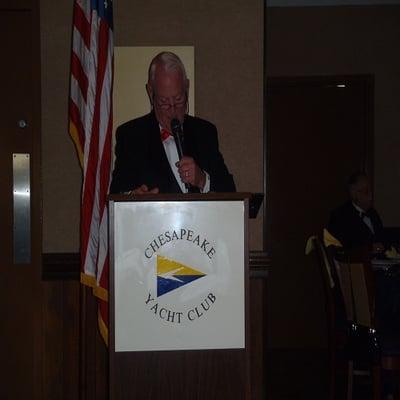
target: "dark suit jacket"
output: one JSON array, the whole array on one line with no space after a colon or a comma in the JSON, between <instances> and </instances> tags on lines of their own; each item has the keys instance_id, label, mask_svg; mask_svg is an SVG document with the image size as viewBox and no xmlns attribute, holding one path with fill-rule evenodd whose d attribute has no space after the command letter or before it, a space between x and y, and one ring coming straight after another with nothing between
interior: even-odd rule
<instances>
[{"instance_id":1,"label":"dark suit jacket","mask_svg":"<svg viewBox=\"0 0 400 400\"><path fill-rule=\"evenodd\" d=\"M383 241L383 229L382 222L376 210L372 208L367 212L368 217L370 218L374 229L374 235L362 219L358 210L354 206L351 201L350 201L332 211L328 227L328 231L341 242L344 247L351 248L367 245L377 242Z\"/></svg>"},{"instance_id":2,"label":"dark suit jacket","mask_svg":"<svg viewBox=\"0 0 400 400\"><path fill-rule=\"evenodd\" d=\"M153 112L142 117L130 121L118 127L116 134L116 146L115 151L116 157L110 190L110 193L124 193L145 184L151 189L158 186L160 193L180 193L181 191L170 167L160 136L159 124ZM201 169L207 172L210 176L210 191L217 192L235 192L235 186L232 175L228 171L218 147L217 131L214 125L204 120L186 115L183 126L184 136L184 154L193 158Z\"/></svg>"}]
</instances>

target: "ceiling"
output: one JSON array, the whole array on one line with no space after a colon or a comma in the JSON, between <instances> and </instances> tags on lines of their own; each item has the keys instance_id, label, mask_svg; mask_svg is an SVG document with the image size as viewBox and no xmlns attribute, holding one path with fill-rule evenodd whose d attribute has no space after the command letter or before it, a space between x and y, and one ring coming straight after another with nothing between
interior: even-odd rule
<instances>
[{"instance_id":1,"label":"ceiling","mask_svg":"<svg viewBox=\"0 0 400 400\"><path fill-rule=\"evenodd\" d=\"M355 5L389 5L400 4L400 0L266 0L267 7L295 7L318 6L332 6Z\"/></svg>"}]
</instances>

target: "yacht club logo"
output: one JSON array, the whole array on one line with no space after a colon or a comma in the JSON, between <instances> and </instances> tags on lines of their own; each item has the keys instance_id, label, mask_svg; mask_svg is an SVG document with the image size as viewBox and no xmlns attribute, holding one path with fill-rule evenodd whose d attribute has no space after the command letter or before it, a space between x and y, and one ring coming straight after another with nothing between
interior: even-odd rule
<instances>
[{"instance_id":1,"label":"yacht club logo","mask_svg":"<svg viewBox=\"0 0 400 400\"><path fill-rule=\"evenodd\" d=\"M159 297L169 292L187 284L207 275L185 265L169 259L165 257L157 255L157 296Z\"/></svg>"},{"instance_id":2,"label":"yacht club logo","mask_svg":"<svg viewBox=\"0 0 400 400\"><path fill-rule=\"evenodd\" d=\"M165 245L173 241L177 241L177 248L184 249L179 245L182 241L189 242L199 249L206 255L205 259L211 260L216 253L215 248L210 241L196 233L190 229L181 229L163 232L150 242L144 252L145 257L149 259L155 260L155 266L156 294L149 290L145 303L149 311L162 320L172 324L179 324L187 322L192 322L202 317L215 305L217 298L214 293L208 291L198 300L197 304L187 306L172 296L164 299L165 295L175 291L178 292L181 288L207 276L207 274L192 266L186 265L170 257L168 258L163 255L157 254L160 249ZM204 259L204 255L198 259ZM168 300L169 304L165 304Z\"/></svg>"}]
</instances>

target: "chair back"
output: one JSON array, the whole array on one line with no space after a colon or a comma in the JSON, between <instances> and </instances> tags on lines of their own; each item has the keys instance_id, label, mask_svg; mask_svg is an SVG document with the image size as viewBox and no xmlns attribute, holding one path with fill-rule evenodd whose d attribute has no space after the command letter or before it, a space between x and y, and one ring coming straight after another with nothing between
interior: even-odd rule
<instances>
[{"instance_id":1,"label":"chair back","mask_svg":"<svg viewBox=\"0 0 400 400\"><path fill-rule=\"evenodd\" d=\"M318 267L322 280L325 297L325 302L329 328L332 332L339 327L344 327L348 318L346 316L344 300L342 295L336 270L335 269L330 249L327 249L318 237L315 236L311 238L312 242L312 247L315 253Z\"/></svg>"},{"instance_id":2,"label":"chair back","mask_svg":"<svg viewBox=\"0 0 400 400\"><path fill-rule=\"evenodd\" d=\"M349 257L340 254L333 257L345 303L346 313L350 325L348 352L349 358L357 363L358 369L369 369L372 365L376 365L379 363L381 351L374 322L374 301L370 283L369 264L357 261L350 261Z\"/></svg>"},{"instance_id":3,"label":"chair back","mask_svg":"<svg viewBox=\"0 0 400 400\"><path fill-rule=\"evenodd\" d=\"M348 320L360 325L372 328L374 327L373 318L373 306L371 300L371 294L368 287L367 280L366 268L369 268L364 263L358 262L352 262L342 259L334 258L335 265L344 300L347 318Z\"/></svg>"}]
</instances>

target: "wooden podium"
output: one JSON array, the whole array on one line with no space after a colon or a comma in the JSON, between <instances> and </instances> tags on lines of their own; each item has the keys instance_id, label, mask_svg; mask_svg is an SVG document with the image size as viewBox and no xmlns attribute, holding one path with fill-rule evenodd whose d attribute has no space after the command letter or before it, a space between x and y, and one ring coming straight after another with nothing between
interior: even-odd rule
<instances>
[{"instance_id":1,"label":"wooden podium","mask_svg":"<svg viewBox=\"0 0 400 400\"><path fill-rule=\"evenodd\" d=\"M126 196L111 196L109 205L110 219L110 316L109 357L110 399L161 400L210 400L214 399L247 400L251 399L249 332L248 216L250 195L243 193L205 194Z\"/></svg>"}]
</instances>

